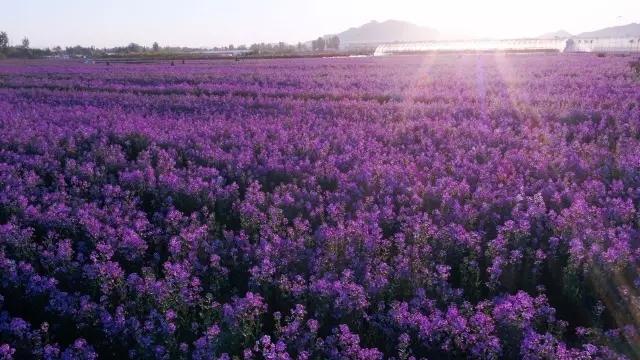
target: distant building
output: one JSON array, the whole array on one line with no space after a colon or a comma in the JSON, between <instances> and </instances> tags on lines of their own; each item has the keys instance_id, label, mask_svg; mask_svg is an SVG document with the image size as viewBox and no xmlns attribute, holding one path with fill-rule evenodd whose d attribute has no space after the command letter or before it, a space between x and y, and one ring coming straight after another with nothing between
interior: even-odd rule
<instances>
[{"instance_id":1,"label":"distant building","mask_svg":"<svg viewBox=\"0 0 640 360\"><path fill-rule=\"evenodd\" d=\"M195 52L195 53L200 54L212 55L230 57L245 55L251 53L251 50L248 50L244 49L240 50L234 49L236 50L207 50Z\"/></svg>"},{"instance_id":2,"label":"distant building","mask_svg":"<svg viewBox=\"0 0 640 360\"><path fill-rule=\"evenodd\" d=\"M637 38L633 37L621 37L619 38L595 38L589 39L573 38L568 40L567 43L566 52L640 52L640 37Z\"/></svg>"},{"instance_id":3,"label":"distant building","mask_svg":"<svg viewBox=\"0 0 640 360\"><path fill-rule=\"evenodd\" d=\"M538 51L561 52L640 52L640 38L604 38L592 39L570 38L538 39L481 40L439 41L381 44L376 49L374 55L379 56L385 55L430 52L494 51L499 52L523 52Z\"/></svg>"}]
</instances>

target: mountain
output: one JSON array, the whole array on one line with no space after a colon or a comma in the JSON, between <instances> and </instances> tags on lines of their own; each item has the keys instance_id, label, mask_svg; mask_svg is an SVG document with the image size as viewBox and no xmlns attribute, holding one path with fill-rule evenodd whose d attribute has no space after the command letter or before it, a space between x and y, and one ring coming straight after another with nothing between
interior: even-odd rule
<instances>
[{"instance_id":1,"label":"mountain","mask_svg":"<svg viewBox=\"0 0 640 360\"><path fill-rule=\"evenodd\" d=\"M640 23L631 23L631 24L606 28L594 31L581 33L575 36L581 38L594 38L617 37L640 37Z\"/></svg>"},{"instance_id":2,"label":"mountain","mask_svg":"<svg viewBox=\"0 0 640 360\"><path fill-rule=\"evenodd\" d=\"M436 40L440 37L440 33L436 30L431 28L419 26L408 22L392 20L382 22L372 21L359 27L349 29L336 35L339 37L341 45L358 44L373 44L378 43L401 42L423 41Z\"/></svg>"},{"instance_id":3,"label":"mountain","mask_svg":"<svg viewBox=\"0 0 640 360\"><path fill-rule=\"evenodd\" d=\"M573 36L572 34L564 30L560 30L554 32L546 33L537 37L539 39L548 39L565 38L569 38Z\"/></svg>"},{"instance_id":4,"label":"mountain","mask_svg":"<svg viewBox=\"0 0 640 360\"><path fill-rule=\"evenodd\" d=\"M442 33L435 29L416 25L408 22L395 20L389 20L382 22L372 21L359 27L352 28L334 35L339 36L341 47L348 47L361 44L368 44L372 45L384 43L429 41L438 40L473 39L473 36L456 35L449 33ZM561 30L544 34L537 37L539 39L574 38L622 37L640 37L640 24L636 23L632 23L627 25L611 27L589 32L585 32L574 36L565 30Z\"/></svg>"}]
</instances>

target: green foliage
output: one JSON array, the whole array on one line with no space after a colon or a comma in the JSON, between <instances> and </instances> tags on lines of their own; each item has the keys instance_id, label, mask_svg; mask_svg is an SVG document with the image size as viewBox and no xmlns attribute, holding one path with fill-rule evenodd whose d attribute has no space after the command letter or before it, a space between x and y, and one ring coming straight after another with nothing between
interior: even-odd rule
<instances>
[{"instance_id":1,"label":"green foliage","mask_svg":"<svg viewBox=\"0 0 640 360\"><path fill-rule=\"evenodd\" d=\"M316 40L312 41L312 49L315 51L324 51L327 45L325 39L322 37L320 37Z\"/></svg>"},{"instance_id":2,"label":"green foliage","mask_svg":"<svg viewBox=\"0 0 640 360\"><path fill-rule=\"evenodd\" d=\"M9 39L7 33L3 31L4 32L0 32L0 53L6 53L9 43Z\"/></svg>"},{"instance_id":3,"label":"green foliage","mask_svg":"<svg viewBox=\"0 0 640 360\"><path fill-rule=\"evenodd\" d=\"M326 44L327 48L332 49L339 49L340 45L340 41L339 37L335 36L333 36L328 39L327 38Z\"/></svg>"}]
</instances>

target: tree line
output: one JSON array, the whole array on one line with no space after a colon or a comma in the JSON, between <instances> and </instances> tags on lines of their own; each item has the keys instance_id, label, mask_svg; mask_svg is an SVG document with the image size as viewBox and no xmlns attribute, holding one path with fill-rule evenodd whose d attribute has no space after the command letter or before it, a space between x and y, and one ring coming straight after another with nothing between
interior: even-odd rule
<instances>
[{"instance_id":1,"label":"tree line","mask_svg":"<svg viewBox=\"0 0 640 360\"><path fill-rule=\"evenodd\" d=\"M329 37L320 37L317 39L312 41L312 49L315 51L323 51L329 49L338 50L340 47L340 41L339 37L335 36Z\"/></svg>"},{"instance_id":2,"label":"tree line","mask_svg":"<svg viewBox=\"0 0 640 360\"><path fill-rule=\"evenodd\" d=\"M9 38L6 32L2 31L0 34L0 58L11 57L37 57L42 55L45 51L38 49L31 49L30 44L30 40L26 37L22 39L19 45L15 46L10 46Z\"/></svg>"},{"instance_id":3,"label":"tree line","mask_svg":"<svg viewBox=\"0 0 640 360\"><path fill-rule=\"evenodd\" d=\"M3 30L0 34L0 58L27 58L60 57L88 58L129 55L180 54L205 50L185 47L178 47L160 46L159 42L154 42L150 48L133 42L125 46L109 48L103 48L76 46L62 48L58 46L43 49L31 48L29 38L23 38L19 45L10 46L9 36ZM340 39L336 36L321 37L308 43L289 44L284 42L274 43L255 43L249 46L243 45L236 46L232 44L227 46L213 48L208 50L223 52L238 52L250 55L283 55L299 53L305 53L311 51L316 52L330 50L338 50L340 46Z\"/></svg>"}]
</instances>

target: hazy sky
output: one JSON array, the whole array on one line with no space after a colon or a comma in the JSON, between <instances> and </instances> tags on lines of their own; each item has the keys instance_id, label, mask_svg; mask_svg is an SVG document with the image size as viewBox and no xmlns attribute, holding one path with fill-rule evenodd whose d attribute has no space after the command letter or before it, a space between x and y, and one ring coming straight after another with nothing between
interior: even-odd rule
<instances>
[{"instance_id":1,"label":"hazy sky","mask_svg":"<svg viewBox=\"0 0 640 360\"><path fill-rule=\"evenodd\" d=\"M442 30L482 37L525 37L562 29L575 33L640 21L640 0L581 0L547 0L526 1L504 0L445 0L437 1L415 0L238 0L230 1L210 0L0 0L0 30L6 31L15 45L25 36L30 38L33 47L80 45L94 45L100 47L122 45L132 42L148 45L157 40L161 45L207 46L285 41L293 43L312 39L324 34L336 33L372 20L382 21L389 19L404 20Z\"/></svg>"}]
</instances>

